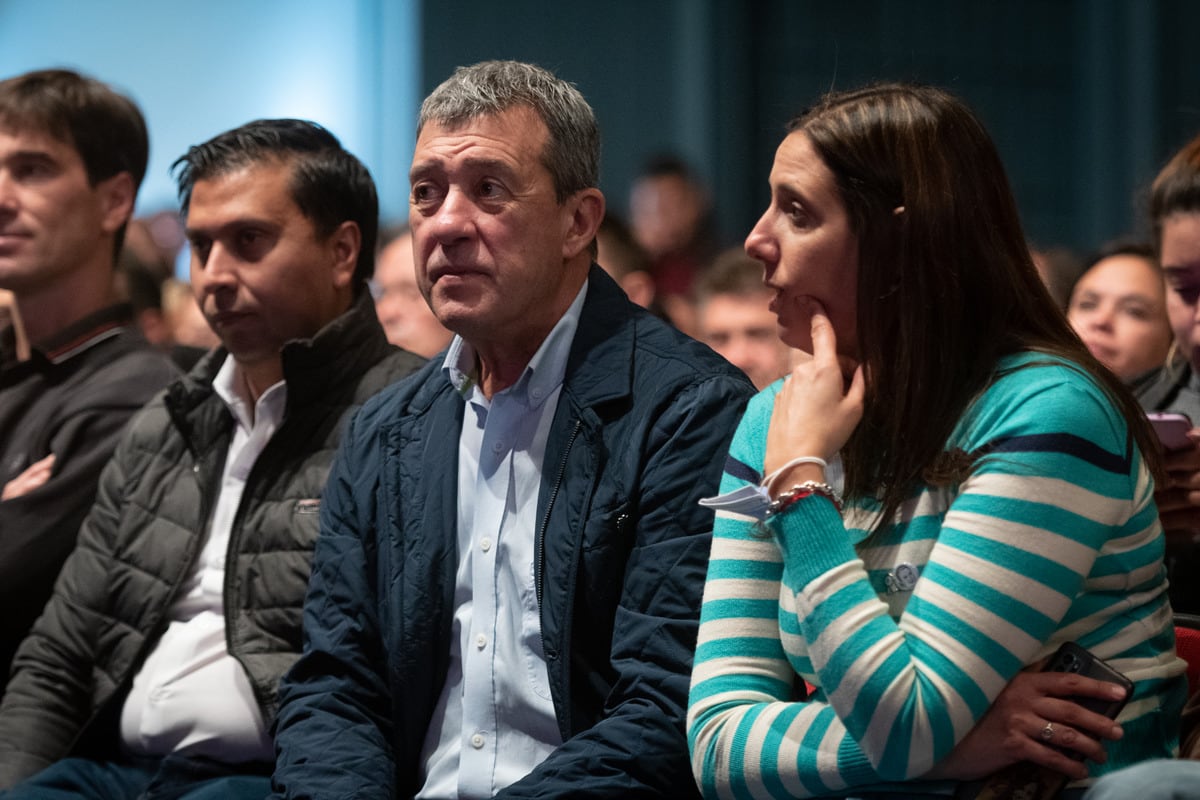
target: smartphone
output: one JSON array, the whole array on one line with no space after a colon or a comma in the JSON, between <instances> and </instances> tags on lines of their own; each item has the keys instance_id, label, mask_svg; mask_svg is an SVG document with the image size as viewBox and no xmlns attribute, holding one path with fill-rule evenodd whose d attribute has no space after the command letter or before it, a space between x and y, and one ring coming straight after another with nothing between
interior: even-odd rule
<instances>
[{"instance_id":1,"label":"smartphone","mask_svg":"<svg viewBox=\"0 0 1200 800\"><path fill-rule=\"evenodd\" d=\"M1125 688L1124 698L1117 700L1075 696L1066 698L1088 710L1115 720L1134 689L1131 681L1104 661L1095 657L1092 653L1074 642L1065 642L1047 663L1042 671L1075 673L1091 678L1117 684ZM1081 758L1077 753L1072 753L1073 757Z\"/></svg>"},{"instance_id":2,"label":"smartphone","mask_svg":"<svg viewBox=\"0 0 1200 800\"><path fill-rule=\"evenodd\" d=\"M1193 427L1191 420L1185 414L1170 412L1149 412L1147 416L1165 450L1169 452L1188 449L1195 445L1188 437L1187 434Z\"/></svg>"},{"instance_id":3,"label":"smartphone","mask_svg":"<svg viewBox=\"0 0 1200 800\"><path fill-rule=\"evenodd\" d=\"M1020 762L998 771L987 779L975 794L959 794L955 797L971 797L975 800L1052 800L1058 796L1067 782L1066 776L1054 770L1029 762ZM1074 642L1065 642L1043 667L1043 671L1068 672L1118 684L1125 688L1125 699L1115 700L1076 696L1067 698L1084 708L1112 719L1116 718L1132 693L1133 685L1124 675ZM1062 750L1076 760L1083 758L1076 751Z\"/></svg>"}]
</instances>

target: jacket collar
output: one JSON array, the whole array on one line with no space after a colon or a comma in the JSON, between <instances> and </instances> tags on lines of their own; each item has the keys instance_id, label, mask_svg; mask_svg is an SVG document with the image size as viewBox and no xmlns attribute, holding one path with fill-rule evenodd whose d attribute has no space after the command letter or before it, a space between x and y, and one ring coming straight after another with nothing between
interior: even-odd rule
<instances>
[{"instance_id":1,"label":"jacket collar","mask_svg":"<svg viewBox=\"0 0 1200 800\"><path fill-rule=\"evenodd\" d=\"M575 402L586 407L595 407L629 396L632 391L632 374L637 310L614 281L594 263L589 272L589 287L568 361L564 381L564 392L569 393Z\"/></svg>"},{"instance_id":2,"label":"jacket collar","mask_svg":"<svg viewBox=\"0 0 1200 800\"><path fill-rule=\"evenodd\" d=\"M632 390L632 371L637 309L613 280L594 263L589 270L587 293L567 363L563 383L563 393L572 397L572 402L585 407L596 407L628 396ZM440 374L444 360L436 357L419 372L419 388L415 391L409 404L413 413L422 414L445 392L454 392L454 387Z\"/></svg>"},{"instance_id":3,"label":"jacket collar","mask_svg":"<svg viewBox=\"0 0 1200 800\"><path fill-rule=\"evenodd\" d=\"M38 342L31 344L32 358L41 359L52 364L61 363L103 341L115 336L133 324L133 309L129 303L117 303L98 310ZM4 363L15 362L15 339L11 327L5 329L3 359Z\"/></svg>"},{"instance_id":4,"label":"jacket collar","mask_svg":"<svg viewBox=\"0 0 1200 800\"><path fill-rule=\"evenodd\" d=\"M383 354L392 349L378 320L370 293L363 291L356 296L349 309L327 324L312 337L288 342L282 350L283 374L288 386L287 415L293 408L306 406L326 396L338 387L354 386L366 367L379 361ZM186 411L213 395L212 382L228 354L224 347L219 347L201 359L191 372L169 388L167 401L177 410Z\"/></svg>"}]
</instances>

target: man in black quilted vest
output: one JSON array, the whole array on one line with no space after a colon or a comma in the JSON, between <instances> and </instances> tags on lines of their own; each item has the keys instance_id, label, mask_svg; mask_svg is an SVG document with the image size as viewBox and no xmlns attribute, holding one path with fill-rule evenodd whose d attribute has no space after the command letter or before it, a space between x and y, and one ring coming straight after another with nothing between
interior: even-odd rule
<instances>
[{"instance_id":1,"label":"man in black quilted vest","mask_svg":"<svg viewBox=\"0 0 1200 800\"><path fill-rule=\"evenodd\" d=\"M223 344L137 415L101 478L99 494L49 603L15 658L13 678L0 708L0 786L15 786L5 798L264 798L268 791L274 748L268 731L276 708L276 683L301 650L301 611L318 524L321 492L342 428L355 409L374 392L417 368L422 359L388 345L366 286L374 265L378 205L373 182L363 165L319 125L297 120L264 120L247 124L190 149L176 164L192 259L191 279L203 312Z\"/></svg>"},{"instance_id":2,"label":"man in black quilted vest","mask_svg":"<svg viewBox=\"0 0 1200 800\"><path fill-rule=\"evenodd\" d=\"M81 522L94 501L98 478L130 417L177 374L166 357L150 346L137 330L130 305L118 302L113 283L114 265L147 163L148 141L143 117L135 104L100 81L65 70L41 70L0 81L0 287L12 292L16 313L11 323L0 328L0 610L0 693L6 683L13 654L48 600L55 578L74 545Z\"/></svg>"}]
</instances>

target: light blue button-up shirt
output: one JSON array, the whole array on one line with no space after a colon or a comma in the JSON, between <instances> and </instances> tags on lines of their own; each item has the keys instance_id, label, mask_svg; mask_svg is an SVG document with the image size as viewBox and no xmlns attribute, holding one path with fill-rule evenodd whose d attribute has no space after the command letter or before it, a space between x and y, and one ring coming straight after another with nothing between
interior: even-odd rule
<instances>
[{"instance_id":1,"label":"light blue button-up shirt","mask_svg":"<svg viewBox=\"0 0 1200 800\"><path fill-rule=\"evenodd\" d=\"M423 746L424 782L418 799L488 798L527 774L562 743L549 687L534 580L536 514L547 439L560 396L567 360L587 291L586 281L569 308L545 339L516 383L489 399L478 389L475 351L459 336L454 337L443 364L443 372L466 401L459 445L458 494L458 563L449 670Z\"/></svg>"}]
</instances>

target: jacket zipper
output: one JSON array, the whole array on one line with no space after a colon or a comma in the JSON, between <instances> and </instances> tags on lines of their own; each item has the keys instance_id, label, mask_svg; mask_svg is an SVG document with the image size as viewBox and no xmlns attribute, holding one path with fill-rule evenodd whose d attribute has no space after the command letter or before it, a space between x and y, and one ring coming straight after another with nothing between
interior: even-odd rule
<instances>
[{"instance_id":1,"label":"jacket zipper","mask_svg":"<svg viewBox=\"0 0 1200 800\"><path fill-rule=\"evenodd\" d=\"M548 502L543 520L535 540L535 572L536 576L535 591L539 609L539 620L542 616L543 592L545 565L545 552L544 539L553 507L560 489L564 477L570 450L582 426L582 420L577 419L573 430L565 448L559 471ZM544 654L544 636L541 641ZM540 624L540 629L545 627Z\"/></svg>"},{"instance_id":2,"label":"jacket zipper","mask_svg":"<svg viewBox=\"0 0 1200 800\"><path fill-rule=\"evenodd\" d=\"M264 691L236 647L233 630L236 626L238 609L233 606L239 575L237 561L242 552L242 541L249 498L253 498L257 482L265 469L264 464L270 462L274 449L272 445L290 435L289 419L284 418L256 458L246 478L242 494L232 520L225 556L225 573L223 582L222 605L225 622L225 635L227 654L239 664L244 672L265 721L270 724L268 717L273 716L276 704L272 702L269 715ZM254 581L248 580L246 586L251 587ZM248 607L254 604L247 602Z\"/></svg>"},{"instance_id":3,"label":"jacket zipper","mask_svg":"<svg viewBox=\"0 0 1200 800\"><path fill-rule=\"evenodd\" d=\"M545 626L543 596L545 565L545 548L544 541L552 510L563 481L571 448L582 426L582 419L577 419L567 443L542 523L535 539L535 594L538 605L539 623L539 643L545 658ZM570 706L568 702L561 703L553 702L561 736L565 739L569 736L569 720ZM552 702L554 692L551 688Z\"/></svg>"}]
</instances>

